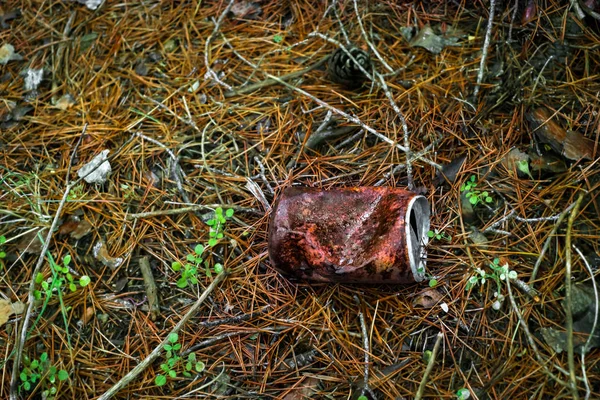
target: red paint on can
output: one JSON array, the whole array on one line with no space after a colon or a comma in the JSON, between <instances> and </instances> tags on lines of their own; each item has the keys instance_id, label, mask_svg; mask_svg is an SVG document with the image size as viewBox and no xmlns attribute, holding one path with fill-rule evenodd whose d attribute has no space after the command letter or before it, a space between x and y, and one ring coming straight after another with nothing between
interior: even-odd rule
<instances>
[{"instance_id":1,"label":"red paint on can","mask_svg":"<svg viewBox=\"0 0 600 400\"><path fill-rule=\"evenodd\" d=\"M429 206L424 197L402 189L382 187L362 187L325 190L302 187L291 187L284 190L273 209L269 229L269 254L272 265L281 272L302 279L327 282L370 283L409 283L424 280L425 255L423 247L426 243L429 226Z\"/></svg>"}]
</instances>

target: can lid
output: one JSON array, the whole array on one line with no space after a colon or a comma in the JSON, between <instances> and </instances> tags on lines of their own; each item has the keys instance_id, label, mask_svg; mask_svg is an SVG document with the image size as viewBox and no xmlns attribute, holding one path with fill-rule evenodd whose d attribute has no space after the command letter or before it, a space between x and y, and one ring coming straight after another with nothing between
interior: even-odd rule
<instances>
[{"instance_id":1,"label":"can lid","mask_svg":"<svg viewBox=\"0 0 600 400\"><path fill-rule=\"evenodd\" d=\"M405 220L406 238L408 253L408 261L416 282L420 282L425 278L426 256L426 248L429 238L427 234L430 227L430 213L428 201L425 197L420 195L412 198L408 205Z\"/></svg>"}]
</instances>

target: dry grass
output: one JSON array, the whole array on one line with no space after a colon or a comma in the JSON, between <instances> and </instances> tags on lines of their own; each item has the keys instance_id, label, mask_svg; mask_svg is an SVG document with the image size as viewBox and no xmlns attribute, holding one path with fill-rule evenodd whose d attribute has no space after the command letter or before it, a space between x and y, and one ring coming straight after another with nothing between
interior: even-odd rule
<instances>
[{"instance_id":1,"label":"dry grass","mask_svg":"<svg viewBox=\"0 0 600 400\"><path fill-rule=\"evenodd\" d=\"M336 46L310 33L317 32L344 43L340 23L352 42L366 49L352 1L343 1L331 8L324 2L255 2L258 15L228 13L215 33L215 21L223 14L228 2L112 1L93 12L74 2L4 1L1 13L20 7L21 13L0 36L25 58L3 66L0 86L3 111L12 102L34 108L25 117L0 132L0 233L8 239L0 284L5 297L26 302L40 245L33 231L45 238L65 190L69 162L78 141L70 179L77 180L76 171L102 150L109 148L112 173L105 185L76 184L60 216L62 224L75 215L91 224L92 232L78 240L58 230L51 239L49 252L57 261L71 253L73 271L93 279L89 287L63 292L62 306L55 295L45 308L35 305L23 354L33 359L47 350L54 365L69 371L69 381L57 384L60 399L95 399L104 393L162 342L212 279L201 274L199 287L179 289L171 265L208 240L205 210L132 218L130 214L177 209L191 205L235 205L236 213L226 229L226 237L209 258L232 271L179 334L184 350L215 337L195 350L207 370L195 379L173 378L162 388L153 384L163 357L117 394L116 398L168 399L221 394L230 398L281 398L306 385L315 389L310 398L348 398L359 395L364 369L364 353L358 311L364 314L370 345L369 386L380 399L413 398L427 368L422 352L432 349L439 331L444 339L427 383L424 398L453 398L458 388L468 388L476 399L521 399L570 398L574 392L600 398L600 359L595 348L585 358L587 380L569 388L567 352L556 354L538 333L541 327L563 328L566 221L558 228L531 284L538 292L536 300L511 285L516 306L530 330L535 350L508 299L498 312L493 309L495 285L464 289L475 268L488 266L494 258L505 259L526 283L556 222L544 218L556 216L573 204L580 192L586 192L570 235L597 273L600 231L598 144L600 134L598 22L575 19L565 2L540 0L535 20L526 25L511 23L512 3L498 6L480 98L472 100L487 17L487 3L465 7L449 2L359 4L359 14L370 41L397 75L384 79L407 124L410 148L415 154L430 146L424 157L442 165L464 155L467 159L453 185L433 185L437 170L423 159L411 162L414 187L428 196L433 211L432 225L453 238L429 244L429 272L439 280L437 289L450 310L415 308L412 301L430 288L425 285L375 287L291 283L269 266L266 238L269 210L246 186L253 180L271 205L282 189L293 184L324 187L383 184L404 187L411 183L405 168L389 175L396 165L406 163L405 152L359 129L316 150L302 149L295 169L287 168L308 133L319 128L328 111L310 98L283 85L271 85L247 94L225 98L227 90L302 69L332 52ZM549 108L563 124L594 141L594 161L568 162L564 172L523 178L500 162L513 146L526 151L535 140L526 115L540 104ZM405 145L401 119L377 84L352 92L330 82L321 68L289 83L354 117L396 143ZM404 41L398 28L417 24L459 29L464 33L457 44L435 55ZM496 201L490 209L482 207L471 224L462 218L459 186L473 174ZM0 334L0 351L4 356L0 398L9 398L15 344L23 317L11 318ZM138 260L149 256L160 299L160 316L151 319ZM47 73L36 95L24 92L22 70L43 67ZM92 248L103 240L110 256L123 258L123 264L112 270L94 257ZM581 258L573 252L573 276L576 281L591 281ZM567 40L573 47L543 67L556 43ZM469 240L472 225L485 232L488 242L478 246ZM67 92L77 99L66 111L53 106ZM178 189L168 148L177 157L182 187ZM203 323L255 312L245 320L231 319L213 326ZM575 374L582 376L582 359L575 353ZM39 398L42 388L22 393L23 398ZM332 113L339 125L355 125ZM208 74L205 57L221 84ZM51 266L45 261L41 271L49 278ZM515 42L505 43L510 28ZM375 60L379 73L388 72ZM128 286L114 287L125 278Z\"/></svg>"}]
</instances>

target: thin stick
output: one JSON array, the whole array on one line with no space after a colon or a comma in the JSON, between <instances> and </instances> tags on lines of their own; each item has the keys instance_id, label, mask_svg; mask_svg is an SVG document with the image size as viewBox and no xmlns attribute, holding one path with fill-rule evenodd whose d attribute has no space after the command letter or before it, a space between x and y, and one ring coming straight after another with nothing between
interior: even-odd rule
<instances>
[{"instance_id":1,"label":"thin stick","mask_svg":"<svg viewBox=\"0 0 600 400\"><path fill-rule=\"evenodd\" d=\"M570 215L568 222L566 236L565 285L565 311L567 342L568 362L571 393L574 400L579 400L575 371L573 337L572 293L572 285L571 281L572 269L572 261L571 238L572 228L585 194L581 192L576 200L574 208Z\"/></svg>"},{"instance_id":2,"label":"thin stick","mask_svg":"<svg viewBox=\"0 0 600 400\"><path fill-rule=\"evenodd\" d=\"M178 333L181 329L199 309L202 304L219 283L227 276L228 272L224 271L216 276L215 278L194 304L158 346L141 362L128 373L124 376L114 385L96 400L107 400L111 398L126 386L157 359L161 354L165 345L169 344L169 336L174 333Z\"/></svg>"},{"instance_id":3,"label":"thin stick","mask_svg":"<svg viewBox=\"0 0 600 400\"><path fill-rule=\"evenodd\" d=\"M365 392L368 392L375 398L373 393L369 386L369 357L370 353L369 338L367 331L364 315L360 310L360 302L359 298L355 294L354 299L357 304L359 308L358 315L360 323L363 342L364 356L364 371L362 392L361 395L364 395Z\"/></svg>"},{"instance_id":4,"label":"thin stick","mask_svg":"<svg viewBox=\"0 0 600 400\"><path fill-rule=\"evenodd\" d=\"M20 334L16 336L15 350L16 348L11 378L10 395L9 393L10 400L17 400L18 396L17 392L20 372L21 360L24 345L27 339L27 333L29 324L35 303L35 298L34 294L36 285L35 278L41 270L43 264L53 235L57 227L63 209L70 191L75 184L84 178L77 179L74 183L69 183L71 168L79 146L85 134L88 124L86 123L83 128L78 140L72 151L67 170L65 181L66 187L45 240L36 264L33 271L28 293L28 307L22 323ZM101 162L98 167L103 164Z\"/></svg>"},{"instance_id":5,"label":"thin stick","mask_svg":"<svg viewBox=\"0 0 600 400\"><path fill-rule=\"evenodd\" d=\"M532 285L537 275L540 266L544 256L548 249L551 241L553 237L556 233L560 225L566 216L575 205L575 203L570 204L558 217L555 224L549 235L535 264L529 280L529 284Z\"/></svg>"},{"instance_id":6,"label":"thin stick","mask_svg":"<svg viewBox=\"0 0 600 400\"><path fill-rule=\"evenodd\" d=\"M496 3L496 0L490 0L490 8L488 21L488 25L486 31L480 64L477 78L477 82L475 87L473 96L476 102L479 92L481 83L482 83L486 59L488 54L493 23Z\"/></svg>"},{"instance_id":7,"label":"thin stick","mask_svg":"<svg viewBox=\"0 0 600 400\"><path fill-rule=\"evenodd\" d=\"M564 381L550 371L546 365L546 363L542 357L536 344L532 334L528 327L527 322L524 318L519 310L513 295L511 287L510 279L506 280L509 296L510 301L513 311L519 320L520 325L523 329L528 342L538 362L548 376L561 385L566 387L570 387L569 383Z\"/></svg>"},{"instance_id":8,"label":"thin stick","mask_svg":"<svg viewBox=\"0 0 600 400\"><path fill-rule=\"evenodd\" d=\"M365 41L371 50L388 71L393 73L394 71L383 58L377 50L375 46L370 42L367 34L364 28L360 14L358 8L357 0L353 0L353 3L358 23L363 37Z\"/></svg>"},{"instance_id":9,"label":"thin stick","mask_svg":"<svg viewBox=\"0 0 600 400\"><path fill-rule=\"evenodd\" d=\"M148 298L149 308L152 320L156 320L160 313L160 309L158 296L156 284L151 270L149 260L147 256L145 256L140 258L139 263L140 270L141 270L147 297Z\"/></svg>"},{"instance_id":10,"label":"thin stick","mask_svg":"<svg viewBox=\"0 0 600 400\"><path fill-rule=\"evenodd\" d=\"M168 147L157 140L149 137L139 132L136 132L135 135L160 147L164 149L168 153L171 158L172 162L171 167L171 174L176 183L179 192L183 199L186 203L190 203L190 200L185 191L181 179L182 177L185 178L185 174L179 165L178 158Z\"/></svg>"},{"instance_id":11,"label":"thin stick","mask_svg":"<svg viewBox=\"0 0 600 400\"><path fill-rule=\"evenodd\" d=\"M596 285L594 273L586 258L583 254L579 248L573 245L574 248L579 255L582 259L586 268L590 274L592 284L594 292L595 301L594 316L594 321L588 337L584 346L582 350L581 361L582 374L583 378L586 388L586 393L585 400L588 400L591 394L589 383L587 378L585 362L585 356L590 347L591 342L594 337L597 326L599 314L599 305L600 303L597 286Z\"/></svg>"},{"instance_id":12,"label":"thin stick","mask_svg":"<svg viewBox=\"0 0 600 400\"><path fill-rule=\"evenodd\" d=\"M209 47L210 43L220 28L220 26L228 12L230 11L234 3L234 0L230 0L228 5L215 23L215 27L209 36L206 40L205 45L205 50L204 54L205 66L207 70L207 74L216 82L228 90L232 90L232 87L226 83L221 81L218 77L216 73L212 69L208 58L209 52Z\"/></svg>"},{"instance_id":13,"label":"thin stick","mask_svg":"<svg viewBox=\"0 0 600 400\"><path fill-rule=\"evenodd\" d=\"M429 375L431 372L435 363L436 356L440 346L443 336L443 335L440 331L437 335L436 341L429 360L424 374L421 381L417 392L415 396L414 400L420 400L423 396Z\"/></svg>"},{"instance_id":14,"label":"thin stick","mask_svg":"<svg viewBox=\"0 0 600 400\"><path fill-rule=\"evenodd\" d=\"M224 93L224 98L229 98L238 95L246 94L261 89L277 84L278 82L271 79L267 79L262 81L242 87L238 88L232 88L231 90ZM322 58L306 68L298 71L292 72L288 74L280 76L279 79L286 81L299 77L319 67L325 63L330 57L329 55Z\"/></svg>"},{"instance_id":15,"label":"thin stick","mask_svg":"<svg viewBox=\"0 0 600 400\"><path fill-rule=\"evenodd\" d=\"M132 214L127 214L127 219L132 219L147 218L166 215L175 215L189 212L193 212L201 210L214 210L219 207L224 208L230 208L237 212L245 212L260 215L264 214L259 211L259 210L251 208L247 208L234 205L224 204L212 204L208 205L197 205L175 209L161 210L149 212L145 212Z\"/></svg>"},{"instance_id":16,"label":"thin stick","mask_svg":"<svg viewBox=\"0 0 600 400\"><path fill-rule=\"evenodd\" d=\"M288 88L297 92L307 97L323 107L331 111L358 125L373 135L404 152L408 152L411 150L401 145L362 122L360 119L346 113L330 105L324 101L301 89L281 80L277 77L263 71L260 71L266 76L277 81ZM422 156L420 160L431 165L437 169L442 169L442 166ZM235 51L233 52L243 61L255 69L257 67L238 53Z\"/></svg>"}]
</instances>

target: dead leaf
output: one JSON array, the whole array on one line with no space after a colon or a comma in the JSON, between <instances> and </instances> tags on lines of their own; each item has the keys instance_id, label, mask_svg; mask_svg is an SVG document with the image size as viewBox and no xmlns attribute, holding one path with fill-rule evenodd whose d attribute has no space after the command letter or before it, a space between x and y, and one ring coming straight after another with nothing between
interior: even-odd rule
<instances>
[{"instance_id":1,"label":"dead leaf","mask_svg":"<svg viewBox=\"0 0 600 400\"><path fill-rule=\"evenodd\" d=\"M71 216L67 221L61 224L57 232L60 235L65 235L69 234L73 238L79 240L90 232L93 228L91 224L85 220L81 220L75 216Z\"/></svg>"},{"instance_id":2,"label":"dead leaf","mask_svg":"<svg viewBox=\"0 0 600 400\"><path fill-rule=\"evenodd\" d=\"M573 338L573 347L576 352L583 353L585 345L589 337L590 343L587 352L596 347L600 347L600 330L596 329L593 336L590 339L590 335L595 324L596 298L592 284L577 284L572 286ZM540 331L546 343L559 353L567 349L567 336L566 331L553 328L541 328ZM563 300L563 309L567 306ZM596 294L600 295L600 291Z\"/></svg>"},{"instance_id":3,"label":"dead leaf","mask_svg":"<svg viewBox=\"0 0 600 400\"><path fill-rule=\"evenodd\" d=\"M509 171L517 171L518 175L522 176L529 175L529 157L526 153L522 152L517 148L513 148L505 156L501 161L501 164Z\"/></svg>"},{"instance_id":4,"label":"dead leaf","mask_svg":"<svg viewBox=\"0 0 600 400\"><path fill-rule=\"evenodd\" d=\"M37 235L38 231L35 230L21 237L20 241L16 245L17 249L26 253L34 254L38 254L42 251L43 243L38 239Z\"/></svg>"},{"instance_id":5,"label":"dead leaf","mask_svg":"<svg viewBox=\"0 0 600 400\"><path fill-rule=\"evenodd\" d=\"M438 291L436 289L430 288L418 294L413 301L413 307L422 307L426 309L429 309L433 307L442 299L443 295Z\"/></svg>"},{"instance_id":6,"label":"dead leaf","mask_svg":"<svg viewBox=\"0 0 600 400\"><path fill-rule=\"evenodd\" d=\"M83 220L79 222L77 226L70 234L71 237L78 240L85 236L91 232L93 227L90 223L85 220Z\"/></svg>"},{"instance_id":7,"label":"dead leaf","mask_svg":"<svg viewBox=\"0 0 600 400\"><path fill-rule=\"evenodd\" d=\"M246 19L257 19L262 13L262 9L258 3L247 1L240 1L235 3L232 7L230 12L237 18Z\"/></svg>"},{"instance_id":8,"label":"dead leaf","mask_svg":"<svg viewBox=\"0 0 600 400\"><path fill-rule=\"evenodd\" d=\"M90 307L87 307L81 318L81 320L83 324L83 326L87 325L88 322L94 317L95 313L95 311L93 307L89 306Z\"/></svg>"},{"instance_id":9,"label":"dead leaf","mask_svg":"<svg viewBox=\"0 0 600 400\"><path fill-rule=\"evenodd\" d=\"M10 300L0 299L0 326L4 325L13 314L21 314L25 308L25 305L21 302L16 302L12 304Z\"/></svg>"},{"instance_id":10,"label":"dead leaf","mask_svg":"<svg viewBox=\"0 0 600 400\"><path fill-rule=\"evenodd\" d=\"M108 250L103 242L99 241L95 246L94 244L93 251L94 257L104 265L114 270L122 264L124 258L116 257L112 257L108 252Z\"/></svg>"},{"instance_id":11,"label":"dead leaf","mask_svg":"<svg viewBox=\"0 0 600 400\"><path fill-rule=\"evenodd\" d=\"M476 245L481 246L485 248L487 248L487 244L488 240L486 236L477 229L477 228L473 227L473 229L469 234L469 239Z\"/></svg>"},{"instance_id":12,"label":"dead leaf","mask_svg":"<svg viewBox=\"0 0 600 400\"><path fill-rule=\"evenodd\" d=\"M66 110L70 108L76 103L74 98L73 96L69 94L65 94L57 101L55 107L62 110Z\"/></svg>"},{"instance_id":13,"label":"dead leaf","mask_svg":"<svg viewBox=\"0 0 600 400\"><path fill-rule=\"evenodd\" d=\"M312 399L315 392L316 392L319 381L316 377L306 377L294 388L287 394L283 398L283 400L301 400Z\"/></svg>"},{"instance_id":14,"label":"dead leaf","mask_svg":"<svg viewBox=\"0 0 600 400\"><path fill-rule=\"evenodd\" d=\"M527 115L533 130L541 143L546 143L556 152L571 160L576 160L585 159L592 160L595 142L576 132L567 132L556 120L548 109L541 107L534 110Z\"/></svg>"},{"instance_id":15,"label":"dead leaf","mask_svg":"<svg viewBox=\"0 0 600 400\"><path fill-rule=\"evenodd\" d=\"M584 136L577 132L569 131L563 143L563 154L567 159L574 160L578 160L583 159L592 160L595 145L594 141Z\"/></svg>"},{"instance_id":16,"label":"dead leaf","mask_svg":"<svg viewBox=\"0 0 600 400\"><path fill-rule=\"evenodd\" d=\"M564 161L560 158L550 153L543 154L541 157L533 152L531 152L530 155L531 162L530 163L531 171L534 173L551 173L555 174L565 172L567 168Z\"/></svg>"},{"instance_id":17,"label":"dead leaf","mask_svg":"<svg viewBox=\"0 0 600 400\"><path fill-rule=\"evenodd\" d=\"M440 54L444 47L449 46L456 45L458 41L458 38L452 37L447 37L436 35L432 28L429 26L424 26L410 41L409 43L411 47L422 47L426 49L430 52L434 54Z\"/></svg>"},{"instance_id":18,"label":"dead leaf","mask_svg":"<svg viewBox=\"0 0 600 400\"><path fill-rule=\"evenodd\" d=\"M22 56L14 52L14 47L10 44L7 43L0 47L0 64L5 65L9 62L15 60L22 60Z\"/></svg>"},{"instance_id":19,"label":"dead leaf","mask_svg":"<svg viewBox=\"0 0 600 400\"><path fill-rule=\"evenodd\" d=\"M103 184L106 180L108 175L111 171L111 166L107 158L108 158L109 150L103 150L97 155L89 162L81 167L78 172L78 176L84 180L89 183Z\"/></svg>"}]
</instances>

